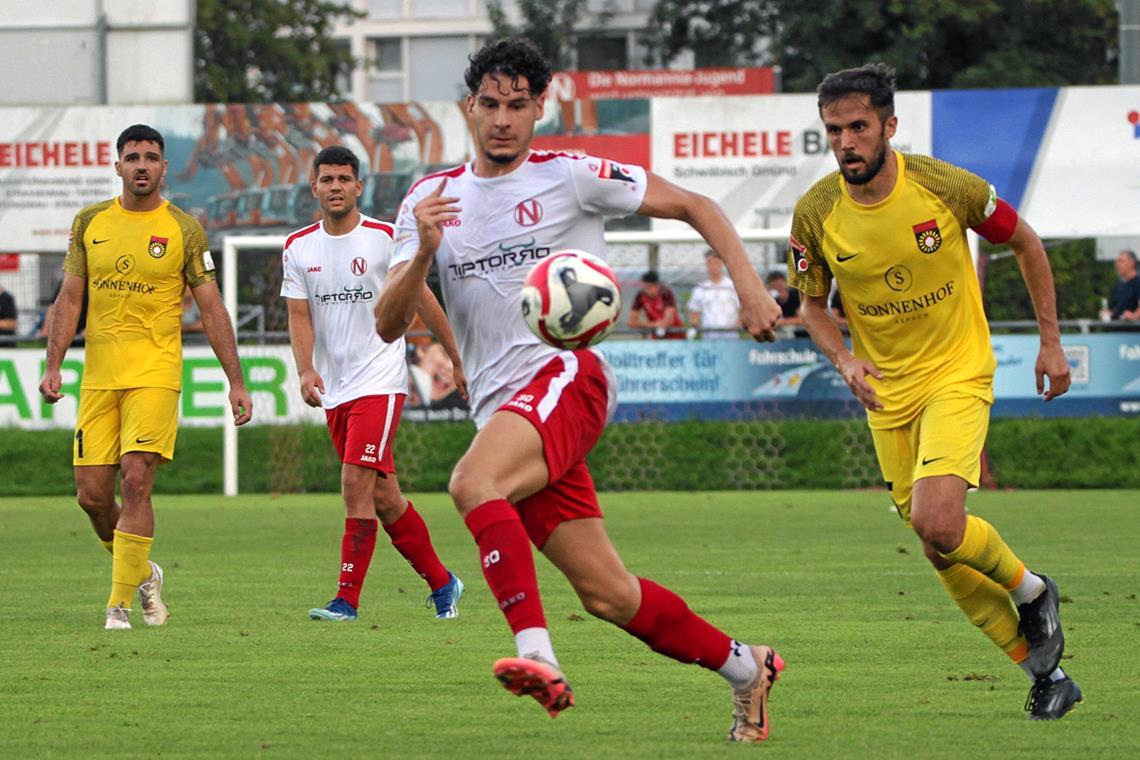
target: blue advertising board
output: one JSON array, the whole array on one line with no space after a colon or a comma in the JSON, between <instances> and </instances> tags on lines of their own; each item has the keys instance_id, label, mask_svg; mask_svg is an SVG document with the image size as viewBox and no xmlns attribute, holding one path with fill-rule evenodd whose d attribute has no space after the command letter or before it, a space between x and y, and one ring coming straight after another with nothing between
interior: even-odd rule
<instances>
[{"instance_id":1,"label":"blue advertising board","mask_svg":"<svg viewBox=\"0 0 1140 760\"><path fill-rule=\"evenodd\" d=\"M599 348L613 367L618 382L620 404L615 418L618 422L649 418L668 420L688 419L823 418L862 416L862 412L837 372L808 338L765 344L742 341L610 341ZM1036 335L994 335L992 342L998 366L995 376L994 416L1071 416L1140 414L1140 333L1063 335L1063 346L1069 359L1073 382L1068 394L1045 405L1037 394L1034 369L1039 341Z\"/></svg>"}]
</instances>

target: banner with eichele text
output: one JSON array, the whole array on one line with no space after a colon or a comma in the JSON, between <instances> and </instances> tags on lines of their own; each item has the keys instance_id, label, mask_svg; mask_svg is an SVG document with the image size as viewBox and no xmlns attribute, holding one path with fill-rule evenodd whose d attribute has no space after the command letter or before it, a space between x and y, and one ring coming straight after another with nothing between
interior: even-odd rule
<instances>
[{"instance_id":1,"label":"banner with eichele text","mask_svg":"<svg viewBox=\"0 0 1140 760\"><path fill-rule=\"evenodd\" d=\"M747 229L789 227L796 201L813 183L838 167L829 149L816 106L815 94L744 98L655 98L652 102L652 147L654 171L671 181L708 196L719 203L735 226ZM895 97L899 126L893 145L901 151L927 153L931 152L932 134L930 92L902 92ZM654 219L654 229L666 230L688 229L679 221Z\"/></svg>"},{"instance_id":2,"label":"banner with eichele text","mask_svg":"<svg viewBox=\"0 0 1140 760\"><path fill-rule=\"evenodd\" d=\"M608 341L597 347L613 368L618 385L619 406L614 420L621 422L647 418L669 420L700 419L740 420L776 417L830 418L863 414L840 377L809 339L797 339L762 345L751 341ZM994 416L1039 416L1140 415L1140 332L1062 336L1072 375L1070 393L1045 405L1036 393L1034 369L1040 339L1032 335L996 335L991 339L997 362ZM0 350L0 427L13 426L27 429L74 428L83 361L83 350L70 350L63 366L64 399L53 406L42 402L37 391L44 360L43 349ZM324 411L306 406L300 396L290 347L268 346L242 351L242 362L254 403L254 424L324 423ZM180 413L183 426L220 426L229 420L224 376L209 347L186 347ZM411 422L458 421L468 416L452 387L440 382L430 352L411 363L412 388L403 419Z\"/></svg>"}]
</instances>

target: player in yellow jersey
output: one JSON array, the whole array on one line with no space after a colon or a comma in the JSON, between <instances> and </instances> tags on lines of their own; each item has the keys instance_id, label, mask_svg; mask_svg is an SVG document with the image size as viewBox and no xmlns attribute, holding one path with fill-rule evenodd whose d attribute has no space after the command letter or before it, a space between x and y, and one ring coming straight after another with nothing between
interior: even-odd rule
<instances>
[{"instance_id":1,"label":"player in yellow jersey","mask_svg":"<svg viewBox=\"0 0 1140 760\"><path fill-rule=\"evenodd\" d=\"M881 63L829 74L818 87L819 112L840 170L818 181L797 203L788 254L791 283L804 293L804 320L812 336L866 410L880 466L900 515L915 531L947 591L974 624L1028 674L1033 682L1027 707L1031 719L1059 719L1081 699L1081 691L1059 666L1064 645L1057 587L1051 579L1030 572L989 523L965 511L967 489L978 484L981 453L988 427L995 363L980 291L966 237L967 228L1014 251L1035 307L1042 345L1036 363L1037 390L1048 401L1067 392L1071 376L1060 342L1051 269L1041 240L987 182L963 169L927 156L897 153L889 144L896 130L893 71ZM849 351L827 304L832 278L839 282L852 341Z\"/></svg>"},{"instance_id":2,"label":"player in yellow jersey","mask_svg":"<svg viewBox=\"0 0 1140 760\"><path fill-rule=\"evenodd\" d=\"M55 303L49 333L45 373L38 390L49 404L61 400L61 361L74 336L85 291L89 297L86 326L86 350L73 455L78 500L103 545L113 554L112 589L106 612L106 629L129 629L131 601L137 591L147 625L162 625L169 615L161 597L163 570L148 558L155 530L151 493L158 463L173 459L182 373L181 319L183 287L190 286L199 308L204 329L229 381L234 424L241 425L251 418L252 404L241 374L233 330L219 293L204 231L196 220L161 197L159 189L167 169L162 134L147 125L133 125L118 136L115 168L123 183L121 196L82 209L76 216L64 265L64 280ZM116 501L116 471L121 475L121 508Z\"/></svg>"}]
</instances>

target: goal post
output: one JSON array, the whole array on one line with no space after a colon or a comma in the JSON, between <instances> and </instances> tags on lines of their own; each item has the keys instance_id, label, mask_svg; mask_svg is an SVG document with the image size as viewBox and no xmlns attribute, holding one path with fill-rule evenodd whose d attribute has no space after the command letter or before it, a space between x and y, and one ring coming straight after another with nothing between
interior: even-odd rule
<instances>
[{"instance_id":1,"label":"goal post","mask_svg":"<svg viewBox=\"0 0 1140 760\"><path fill-rule=\"evenodd\" d=\"M692 284L704 278L702 252L708 246L699 234L689 228L675 231L615 231L606 233L607 259L627 287L633 287L645 269L651 269L676 274ZM224 236L222 256L222 287L224 303L236 333L239 327L238 314L252 306L269 309L266 305L278 301L276 289L271 285L280 280L264 276L251 283L246 268L254 265L255 259L246 264L245 259L255 252L273 253L273 257L265 256L258 263L262 269L280 270L280 254L288 237L283 234L243 234ZM750 261L763 278L768 270L782 265L788 234L787 228L738 230L745 243ZM223 493L227 496L237 495L239 490L239 433L231 421L223 422ZM269 327L270 338L288 344L283 330ZM247 342L243 345L239 339L238 354L246 358L255 349ZM267 417L258 414L258 405L251 425L261 425ZM260 304L242 303L243 298L261 300ZM259 341L265 346L267 333L263 332Z\"/></svg>"}]
</instances>

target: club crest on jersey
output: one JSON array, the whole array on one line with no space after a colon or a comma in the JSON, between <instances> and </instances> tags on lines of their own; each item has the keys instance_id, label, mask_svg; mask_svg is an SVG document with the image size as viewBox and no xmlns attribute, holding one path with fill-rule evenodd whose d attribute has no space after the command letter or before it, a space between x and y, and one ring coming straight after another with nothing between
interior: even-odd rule
<instances>
[{"instance_id":1,"label":"club crest on jersey","mask_svg":"<svg viewBox=\"0 0 1140 760\"><path fill-rule=\"evenodd\" d=\"M536 225L542 219L543 213L543 208L537 199L532 198L520 202L516 207L514 213L514 217L517 224L524 227L528 227Z\"/></svg>"},{"instance_id":2,"label":"club crest on jersey","mask_svg":"<svg viewBox=\"0 0 1140 760\"><path fill-rule=\"evenodd\" d=\"M607 160L603 160L598 171L598 176L603 179L611 179L633 183L635 180L629 169L619 164Z\"/></svg>"},{"instance_id":3,"label":"club crest on jersey","mask_svg":"<svg viewBox=\"0 0 1140 760\"><path fill-rule=\"evenodd\" d=\"M355 276L363 276L367 269L367 261L362 257L355 257L351 263L351 270Z\"/></svg>"},{"instance_id":4,"label":"club crest on jersey","mask_svg":"<svg viewBox=\"0 0 1140 760\"><path fill-rule=\"evenodd\" d=\"M927 254L933 254L939 249L942 243L942 236L936 220L932 219L912 227L919 250Z\"/></svg>"},{"instance_id":5,"label":"club crest on jersey","mask_svg":"<svg viewBox=\"0 0 1140 760\"><path fill-rule=\"evenodd\" d=\"M156 236L151 236L148 246L148 252L150 256L156 259L162 258L167 253L168 238Z\"/></svg>"},{"instance_id":6,"label":"club crest on jersey","mask_svg":"<svg viewBox=\"0 0 1140 760\"><path fill-rule=\"evenodd\" d=\"M796 241L794 237L789 237L789 245L793 258L793 265L796 272L806 272L809 266L806 255L806 247Z\"/></svg>"}]
</instances>

